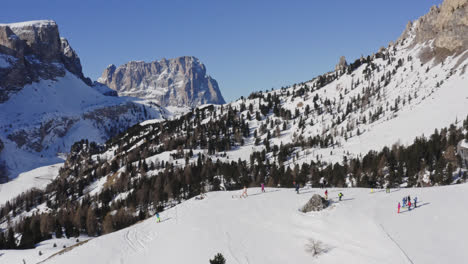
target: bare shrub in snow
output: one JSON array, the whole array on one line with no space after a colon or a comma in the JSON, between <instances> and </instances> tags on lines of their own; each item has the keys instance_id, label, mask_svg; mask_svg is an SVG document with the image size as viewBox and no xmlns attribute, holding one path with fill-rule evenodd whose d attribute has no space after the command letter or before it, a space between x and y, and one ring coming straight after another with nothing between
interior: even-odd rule
<instances>
[{"instance_id":1,"label":"bare shrub in snow","mask_svg":"<svg viewBox=\"0 0 468 264\"><path fill-rule=\"evenodd\" d=\"M310 253L314 257L327 252L329 251L328 247L322 242L319 240L313 239L311 238L307 244L306 243L305 248L306 252Z\"/></svg>"}]
</instances>

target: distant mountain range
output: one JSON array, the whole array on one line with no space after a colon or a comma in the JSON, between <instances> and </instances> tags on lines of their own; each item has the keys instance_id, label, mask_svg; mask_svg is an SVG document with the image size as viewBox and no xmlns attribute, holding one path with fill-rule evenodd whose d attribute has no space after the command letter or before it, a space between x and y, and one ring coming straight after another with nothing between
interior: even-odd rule
<instances>
[{"instance_id":1,"label":"distant mountain range","mask_svg":"<svg viewBox=\"0 0 468 264\"><path fill-rule=\"evenodd\" d=\"M101 143L132 125L148 119L162 119L170 117L171 113L161 106L192 107L207 103L225 103L215 79L206 75L205 67L195 57L183 57L171 60L151 63L132 62L113 71L109 67L103 76L108 76L104 83L108 83L114 90L101 83L93 82L83 75L80 59L65 38L60 37L57 23L49 20L42 20L8 24L0 24L0 182L41 165L59 162L58 153L68 152L74 142L84 138ZM135 75L139 76L137 92L133 92L136 88L131 85L137 82ZM141 75L140 68L149 68L145 75ZM117 94L136 97L117 98ZM150 94L164 94L159 98Z\"/></svg>"}]
</instances>

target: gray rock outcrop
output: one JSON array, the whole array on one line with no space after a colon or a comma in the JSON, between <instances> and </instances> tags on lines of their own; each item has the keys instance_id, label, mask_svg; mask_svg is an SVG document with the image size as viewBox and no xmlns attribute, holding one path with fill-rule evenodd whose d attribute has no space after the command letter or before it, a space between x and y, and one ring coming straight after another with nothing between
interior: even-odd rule
<instances>
[{"instance_id":1,"label":"gray rock outcrop","mask_svg":"<svg viewBox=\"0 0 468 264\"><path fill-rule=\"evenodd\" d=\"M433 6L427 14L421 17L415 22L409 22L405 30L399 39L400 42L408 38L411 34L414 36L413 45L433 40L433 51L431 51L432 55L445 57L458 52L462 52L468 49L468 0L446 0L439 6Z\"/></svg>"},{"instance_id":2,"label":"gray rock outcrop","mask_svg":"<svg viewBox=\"0 0 468 264\"><path fill-rule=\"evenodd\" d=\"M343 56L341 56L339 62L335 67L335 71L341 71L345 70L348 65L345 57Z\"/></svg>"},{"instance_id":3,"label":"gray rock outcrop","mask_svg":"<svg viewBox=\"0 0 468 264\"><path fill-rule=\"evenodd\" d=\"M311 198L301 209L301 211L305 213L307 212L316 211L320 211L324 209L328 206L329 202L318 194L314 194Z\"/></svg>"},{"instance_id":4,"label":"gray rock outcrop","mask_svg":"<svg viewBox=\"0 0 468 264\"><path fill-rule=\"evenodd\" d=\"M57 24L53 21L47 20L35 21L7 24L0 24L0 55L3 61L7 61L9 65L0 68L0 104L8 99L10 94L19 91L24 85L39 81L41 79L49 80L64 76L67 70L74 74L91 86L91 81L83 76L80 60L65 38L60 38Z\"/></svg>"},{"instance_id":5,"label":"gray rock outcrop","mask_svg":"<svg viewBox=\"0 0 468 264\"><path fill-rule=\"evenodd\" d=\"M90 80L83 76L80 59L67 40L60 37L57 23L47 20L6 24L0 24L0 182L13 178L23 172L42 166L60 162L59 154L70 150L71 145L76 141L85 138L101 143L131 126L148 119L162 118L161 113L163 109L154 105L146 105L136 100L115 97L118 93L102 84L92 84Z\"/></svg>"},{"instance_id":6,"label":"gray rock outcrop","mask_svg":"<svg viewBox=\"0 0 468 264\"><path fill-rule=\"evenodd\" d=\"M197 58L190 56L186 56L173 59L163 59L159 61L148 62L138 61L132 61L118 67L111 65L106 68L98 81L115 90L121 96L128 96L151 100L163 106L187 106L194 107L205 103L221 104L226 103L215 80L206 74L206 68Z\"/></svg>"}]
</instances>

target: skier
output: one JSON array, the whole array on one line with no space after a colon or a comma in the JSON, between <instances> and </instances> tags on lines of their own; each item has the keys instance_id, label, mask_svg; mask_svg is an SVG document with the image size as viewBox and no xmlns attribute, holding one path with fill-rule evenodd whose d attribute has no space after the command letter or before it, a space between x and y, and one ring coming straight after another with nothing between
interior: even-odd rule
<instances>
[{"instance_id":1,"label":"skier","mask_svg":"<svg viewBox=\"0 0 468 264\"><path fill-rule=\"evenodd\" d=\"M405 196L403 199L403 206L401 207L405 207L406 205L406 201L407 203L406 198Z\"/></svg>"},{"instance_id":2,"label":"skier","mask_svg":"<svg viewBox=\"0 0 468 264\"><path fill-rule=\"evenodd\" d=\"M398 202L398 215L400 212L401 205L400 202Z\"/></svg>"},{"instance_id":3,"label":"skier","mask_svg":"<svg viewBox=\"0 0 468 264\"><path fill-rule=\"evenodd\" d=\"M261 183L261 191L264 192L265 192L265 188L264 183Z\"/></svg>"},{"instance_id":4,"label":"skier","mask_svg":"<svg viewBox=\"0 0 468 264\"><path fill-rule=\"evenodd\" d=\"M241 198L244 197L242 198L247 198L248 194L247 196L247 188L248 187L244 186L243 192L241 196Z\"/></svg>"},{"instance_id":5,"label":"skier","mask_svg":"<svg viewBox=\"0 0 468 264\"><path fill-rule=\"evenodd\" d=\"M340 192L338 195L339 199L339 201L341 201L343 196L344 195Z\"/></svg>"},{"instance_id":6,"label":"skier","mask_svg":"<svg viewBox=\"0 0 468 264\"><path fill-rule=\"evenodd\" d=\"M414 200L414 208L418 207L417 206L417 197L415 197Z\"/></svg>"},{"instance_id":7,"label":"skier","mask_svg":"<svg viewBox=\"0 0 468 264\"><path fill-rule=\"evenodd\" d=\"M411 201L410 196L408 194L407 200L408 202Z\"/></svg>"},{"instance_id":8,"label":"skier","mask_svg":"<svg viewBox=\"0 0 468 264\"><path fill-rule=\"evenodd\" d=\"M297 194L299 194L299 187L300 187L298 183L295 183L295 189Z\"/></svg>"},{"instance_id":9,"label":"skier","mask_svg":"<svg viewBox=\"0 0 468 264\"><path fill-rule=\"evenodd\" d=\"M390 193L390 188L388 186L386 189L386 193Z\"/></svg>"},{"instance_id":10,"label":"skier","mask_svg":"<svg viewBox=\"0 0 468 264\"><path fill-rule=\"evenodd\" d=\"M411 208L411 202L412 201L408 200L408 209L410 212Z\"/></svg>"},{"instance_id":11,"label":"skier","mask_svg":"<svg viewBox=\"0 0 468 264\"><path fill-rule=\"evenodd\" d=\"M160 217L158 212L156 212L156 215L155 213L157 223L161 222Z\"/></svg>"},{"instance_id":12,"label":"skier","mask_svg":"<svg viewBox=\"0 0 468 264\"><path fill-rule=\"evenodd\" d=\"M328 190L326 190L325 193L325 199L329 200L328 199Z\"/></svg>"}]
</instances>

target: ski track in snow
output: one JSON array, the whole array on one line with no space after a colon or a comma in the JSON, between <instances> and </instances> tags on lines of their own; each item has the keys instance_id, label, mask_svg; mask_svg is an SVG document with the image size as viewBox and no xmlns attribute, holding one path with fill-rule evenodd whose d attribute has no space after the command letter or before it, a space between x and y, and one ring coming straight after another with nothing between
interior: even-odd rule
<instances>
[{"instance_id":1,"label":"ski track in snow","mask_svg":"<svg viewBox=\"0 0 468 264\"><path fill-rule=\"evenodd\" d=\"M124 239L126 243L132 251L136 253L144 251L147 249L147 244L151 242L153 239L151 235L152 234L147 234L140 232L136 229L129 229L125 232Z\"/></svg>"},{"instance_id":2,"label":"ski track in snow","mask_svg":"<svg viewBox=\"0 0 468 264\"><path fill-rule=\"evenodd\" d=\"M227 247L228 245L229 252L233 257L235 259L236 263L241 264L241 263L232 249L231 237L230 236L229 232L226 231L225 234L226 234L227 242Z\"/></svg>"},{"instance_id":3,"label":"ski track in snow","mask_svg":"<svg viewBox=\"0 0 468 264\"><path fill-rule=\"evenodd\" d=\"M408 255L403 249L391 236L385 229L382 224L379 224L382 230L388 237L400 250L404 256L407 261L412 264L414 264L410 257Z\"/></svg>"}]
</instances>

